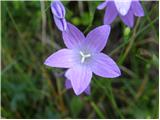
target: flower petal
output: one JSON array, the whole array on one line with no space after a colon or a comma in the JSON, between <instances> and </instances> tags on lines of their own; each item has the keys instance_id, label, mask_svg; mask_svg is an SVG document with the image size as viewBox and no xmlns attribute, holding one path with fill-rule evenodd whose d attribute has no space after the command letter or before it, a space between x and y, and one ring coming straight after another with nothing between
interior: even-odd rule
<instances>
[{"instance_id":1,"label":"flower petal","mask_svg":"<svg viewBox=\"0 0 160 120\"><path fill-rule=\"evenodd\" d=\"M133 1L132 4L131 8L132 6L132 10L136 17L137 16L139 17L144 16L144 12L142 7L139 1Z\"/></svg>"},{"instance_id":2,"label":"flower petal","mask_svg":"<svg viewBox=\"0 0 160 120\"><path fill-rule=\"evenodd\" d=\"M64 31L67 29L67 24L65 19L63 18L57 18L55 15L54 18L55 23L59 30Z\"/></svg>"},{"instance_id":3,"label":"flower petal","mask_svg":"<svg viewBox=\"0 0 160 120\"><path fill-rule=\"evenodd\" d=\"M72 49L73 48L77 48L79 45L80 47L80 45L85 39L85 37L82 32L73 25L69 23L67 23L67 30L62 32L63 37L65 45L69 48Z\"/></svg>"},{"instance_id":4,"label":"flower petal","mask_svg":"<svg viewBox=\"0 0 160 120\"><path fill-rule=\"evenodd\" d=\"M109 25L104 25L99 27L98 27L93 30L90 32L89 33L86 38L86 41L84 42L87 47L87 49L91 49L90 50L95 52L99 52L104 49L104 48L106 44L110 33L110 29L111 29Z\"/></svg>"},{"instance_id":5,"label":"flower petal","mask_svg":"<svg viewBox=\"0 0 160 120\"><path fill-rule=\"evenodd\" d=\"M68 89L72 88L71 81L67 79L66 78L65 85L66 89ZM90 95L90 84L85 90L84 92L88 95Z\"/></svg>"},{"instance_id":6,"label":"flower petal","mask_svg":"<svg viewBox=\"0 0 160 120\"><path fill-rule=\"evenodd\" d=\"M65 81L65 85L66 89L68 89L72 88L72 86L70 80L66 79Z\"/></svg>"},{"instance_id":7,"label":"flower petal","mask_svg":"<svg viewBox=\"0 0 160 120\"><path fill-rule=\"evenodd\" d=\"M108 78L112 78L120 76L121 74L120 70L116 63L108 56L102 53L98 54L97 53L94 57L94 58L91 68L92 72L99 76L105 77Z\"/></svg>"},{"instance_id":8,"label":"flower petal","mask_svg":"<svg viewBox=\"0 0 160 120\"><path fill-rule=\"evenodd\" d=\"M99 5L98 5L97 9L100 10L104 9L107 5L107 2L109 1L104 1L106 2L103 2Z\"/></svg>"},{"instance_id":9,"label":"flower petal","mask_svg":"<svg viewBox=\"0 0 160 120\"><path fill-rule=\"evenodd\" d=\"M56 0L52 2L51 5L51 9L53 14L58 18L64 18L65 16L65 9L63 5L59 0Z\"/></svg>"},{"instance_id":10,"label":"flower petal","mask_svg":"<svg viewBox=\"0 0 160 120\"><path fill-rule=\"evenodd\" d=\"M89 85L92 77L92 71L88 68L84 66L78 66L71 68L65 73L67 74L65 74L68 79L71 80L71 83L74 91L76 95L78 95L82 93L82 92L86 90L86 89Z\"/></svg>"},{"instance_id":11,"label":"flower petal","mask_svg":"<svg viewBox=\"0 0 160 120\"><path fill-rule=\"evenodd\" d=\"M130 8L132 0L114 0L116 7L119 13L123 16L125 16L128 12Z\"/></svg>"},{"instance_id":12,"label":"flower petal","mask_svg":"<svg viewBox=\"0 0 160 120\"><path fill-rule=\"evenodd\" d=\"M90 84L85 90L84 92L88 95L90 95Z\"/></svg>"},{"instance_id":13,"label":"flower petal","mask_svg":"<svg viewBox=\"0 0 160 120\"><path fill-rule=\"evenodd\" d=\"M108 2L107 7L105 11L104 22L104 24L111 24L116 17L117 17L118 13L115 6L113 2L109 1L111 2Z\"/></svg>"},{"instance_id":14,"label":"flower petal","mask_svg":"<svg viewBox=\"0 0 160 120\"><path fill-rule=\"evenodd\" d=\"M60 50L55 53L54 53L46 59L44 64L51 67L65 68L69 68L73 66L74 64L74 59L73 58L74 54L73 56L73 51L68 49L62 49Z\"/></svg>"},{"instance_id":15,"label":"flower petal","mask_svg":"<svg viewBox=\"0 0 160 120\"><path fill-rule=\"evenodd\" d=\"M134 16L132 11L129 11L127 15L123 16L120 15L121 18L124 23L128 26L132 28L134 24Z\"/></svg>"}]
</instances>

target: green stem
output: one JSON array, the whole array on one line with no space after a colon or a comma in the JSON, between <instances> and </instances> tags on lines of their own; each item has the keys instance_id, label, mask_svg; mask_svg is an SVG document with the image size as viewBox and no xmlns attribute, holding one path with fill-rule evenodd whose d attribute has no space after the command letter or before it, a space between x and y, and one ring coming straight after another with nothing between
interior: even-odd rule
<instances>
[{"instance_id":1,"label":"green stem","mask_svg":"<svg viewBox=\"0 0 160 120\"><path fill-rule=\"evenodd\" d=\"M132 47L135 40L135 36L137 31L137 29L139 25L139 18L138 20L133 31L133 33L129 41L129 43L124 53L121 57L118 63L121 65L121 63L122 65L127 56Z\"/></svg>"},{"instance_id":2,"label":"green stem","mask_svg":"<svg viewBox=\"0 0 160 120\"><path fill-rule=\"evenodd\" d=\"M91 104L93 108L97 114L101 119L104 119L105 117L100 110L96 104L92 101L91 100Z\"/></svg>"}]
</instances>

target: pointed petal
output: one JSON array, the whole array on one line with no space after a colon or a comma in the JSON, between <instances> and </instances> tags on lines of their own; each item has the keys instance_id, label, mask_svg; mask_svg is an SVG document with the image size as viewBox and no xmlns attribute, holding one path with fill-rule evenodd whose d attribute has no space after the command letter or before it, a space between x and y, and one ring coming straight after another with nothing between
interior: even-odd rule
<instances>
[{"instance_id":1,"label":"pointed petal","mask_svg":"<svg viewBox=\"0 0 160 120\"><path fill-rule=\"evenodd\" d=\"M132 4L132 10L136 17L137 16L139 17L144 16L144 12L142 7L139 1L133 1Z\"/></svg>"},{"instance_id":2,"label":"pointed petal","mask_svg":"<svg viewBox=\"0 0 160 120\"><path fill-rule=\"evenodd\" d=\"M121 74L120 70L116 63L108 56L102 53L95 55L94 58L91 68L93 72L94 73L99 76L105 77L108 78L114 78L120 76Z\"/></svg>"},{"instance_id":3,"label":"pointed petal","mask_svg":"<svg viewBox=\"0 0 160 120\"><path fill-rule=\"evenodd\" d=\"M58 18L64 18L65 16L65 9L63 5L59 0L56 0L52 2L51 5L51 9L53 14Z\"/></svg>"},{"instance_id":4,"label":"pointed petal","mask_svg":"<svg viewBox=\"0 0 160 120\"><path fill-rule=\"evenodd\" d=\"M55 53L54 53L46 59L44 64L51 67L65 68L69 68L73 66L74 64L73 55L73 51L68 49L62 49L60 50Z\"/></svg>"},{"instance_id":5,"label":"pointed petal","mask_svg":"<svg viewBox=\"0 0 160 120\"><path fill-rule=\"evenodd\" d=\"M54 18L55 23L59 30L64 31L67 29L67 24L65 19L64 18L60 19L62 18L57 18L55 15Z\"/></svg>"},{"instance_id":6,"label":"pointed petal","mask_svg":"<svg viewBox=\"0 0 160 120\"><path fill-rule=\"evenodd\" d=\"M100 10L104 9L107 5L107 2L109 1L104 1L106 2L103 2L99 5L98 5L97 9Z\"/></svg>"},{"instance_id":7,"label":"pointed petal","mask_svg":"<svg viewBox=\"0 0 160 120\"><path fill-rule=\"evenodd\" d=\"M108 2L108 5L106 6L108 6L105 11L104 22L104 24L108 24L108 25L112 23L116 17L117 17L118 13L115 6L113 2Z\"/></svg>"},{"instance_id":8,"label":"pointed petal","mask_svg":"<svg viewBox=\"0 0 160 120\"><path fill-rule=\"evenodd\" d=\"M128 12L131 6L131 4L132 0L114 0L116 7L119 13L123 16L125 16Z\"/></svg>"},{"instance_id":9,"label":"pointed petal","mask_svg":"<svg viewBox=\"0 0 160 120\"><path fill-rule=\"evenodd\" d=\"M72 86L70 80L66 79L65 81L65 85L66 89L68 89L72 88Z\"/></svg>"},{"instance_id":10,"label":"pointed petal","mask_svg":"<svg viewBox=\"0 0 160 120\"><path fill-rule=\"evenodd\" d=\"M71 81L67 79L66 78L65 85L66 89L68 89L72 88ZM88 95L90 95L90 84L85 90L84 92Z\"/></svg>"},{"instance_id":11,"label":"pointed petal","mask_svg":"<svg viewBox=\"0 0 160 120\"><path fill-rule=\"evenodd\" d=\"M86 38L86 41L84 42L87 47L87 49L88 49L95 52L99 52L104 49L104 48L106 44L110 33L110 29L111 29L109 25L103 25L101 26L96 28L90 32L89 33Z\"/></svg>"},{"instance_id":12,"label":"pointed petal","mask_svg":"<svg viewBox=\"0 0 160 120\"><path fill-rule=\"evenodd\" d=\"M77 66L72 68L71 68L67 71L65 75L66 75L67 78L71 80L71 83L74 91L76 95L78 95L85 91L86 89L89 85L92 77L92 73L90 69L86 67L82 66Z\"/></svg>"},{"instance_id":13,"label":"pointed petal","mask_svg":"<svg viewBox=\"0 0 160 120\"><path fill-rule=\"evenodd\" d=\"M129 11L127 15L123 16L120 15L120 16L122 20L127 26L132 28L134 24L134 16L132 11Z\"/></svg>"},{"instance_id":14,"label":"pointed petal","mask_svg":"<svg viewBox=\"0 0 160 120\"><path fill-rule=\"evenodd\" d=\"M62 32L64 42L67 47L71 49L74 48L79 47L80 46L83 41L84 43L85 37L82 32L73 25L69 23L67 23L67 30Z\"/></svg>"}]
</instances>

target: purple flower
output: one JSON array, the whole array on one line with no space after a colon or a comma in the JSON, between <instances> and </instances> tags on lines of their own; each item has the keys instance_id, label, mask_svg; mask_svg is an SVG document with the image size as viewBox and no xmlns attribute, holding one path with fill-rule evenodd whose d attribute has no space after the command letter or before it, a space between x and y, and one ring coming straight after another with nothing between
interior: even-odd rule
<instances>
[{"instance_id":1,"label":"purple flower","mask_svg":"<svg viewBox=\"0 0 160 120\"><path fill-rule=\"evenodd\" d=\"M93 30L85 37L82 32L77 29L76 27L69 23L67 23L67 30L63 32L62 33L65 45L68 47L64 49L62 49L53 54L47 58L44 64L45 64L52 67L65 68L70 68L66 71L65 75L70 82L71 84L69 88L72 87L76 95L78 95L85 91L87 91L91 81L92 75L93 73L99 76L100 76L108 78L114 78L120 76L121 74L120 70L114 61L108 56L101 52L105 46L110 33L110 27L109 25L105 25L98 27Z\"/></svg>"},{"instance_id":2,"label":"purple flower","mask_svg":"<svg viewBox=\"0 0 160 120\"><path fill-rule=\"evenodd\" d=\"M53 14L53 16L55 23L57 26L59 30L64 31L65 31L67 27L67 23L65 19L65 9L63 5L59 0L56 0L52 2L51 5L51 10Z\"/></svg>"},{"instance_id":3,"label":"purple flower","mask_svg":"<svg viewBox=\"0 0 160 120\"><path fill-rule=\"evenodd\" d=\"M144 16L144 12L142 7L139 1L140 0L115 0L111 1L107 0L106 1L100 4L97 8L100 10L105 8L106 7L104 19L104 24L111 24L115 18L116 18L118 14L124 23L125 24L130 27L133 27L134 23L134 15L140 17Z\"/></svg>"}]
</instances>

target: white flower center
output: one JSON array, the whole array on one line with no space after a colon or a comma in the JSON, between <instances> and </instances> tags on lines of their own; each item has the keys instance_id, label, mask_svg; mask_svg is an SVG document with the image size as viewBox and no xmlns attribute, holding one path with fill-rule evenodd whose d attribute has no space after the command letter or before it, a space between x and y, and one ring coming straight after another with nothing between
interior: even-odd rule
<instances>
[{"instance_id":1,"label":"white flower center","mask_svg":"<svg viewBox=\"0 0 160 120\"><path fill-rule=\"evenodd\" d=\"M91 57L91 54L85 54L81 51L80 50L80 54L82 58L81 59L81 63L84 63L85 59Z\"/></svg>"},{"instance_id":2,"label":"white flower center","mask_svg":"<svg viewBox=\"0 0 160 120\"><path fill-rule=\"evenodd\" d=\"M120 8L119 10L122 15L125 15L126 13L126 12L125 8Z\"/></svg>"}]
</instances>

